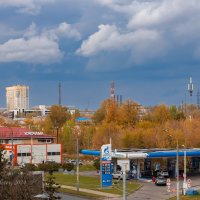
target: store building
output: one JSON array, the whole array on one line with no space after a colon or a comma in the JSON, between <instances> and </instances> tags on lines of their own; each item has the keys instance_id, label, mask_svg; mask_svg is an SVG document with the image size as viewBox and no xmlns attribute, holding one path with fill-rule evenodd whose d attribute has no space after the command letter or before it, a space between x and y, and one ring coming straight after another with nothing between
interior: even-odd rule
<instances>
[{"instance_id":1,"label":"store building","mask_svg":"<svg viewBox=\"0 0 200 200\"><path fill-rule=\"evenodd\" d=\"M3 147L5 151L5 156L8 160L12 161L12 157L13 159L14 166L15 165L23 163L29 163L36 164L45 162L48 160L54 161L60 163L61 163L62 159L62 151L61 144L56 144L54 143L56 139L54 136L47 135L42 132L38 132L32 131L26 128L12 127L0 127L0 143Z\"/></svg>"}]
</instances>

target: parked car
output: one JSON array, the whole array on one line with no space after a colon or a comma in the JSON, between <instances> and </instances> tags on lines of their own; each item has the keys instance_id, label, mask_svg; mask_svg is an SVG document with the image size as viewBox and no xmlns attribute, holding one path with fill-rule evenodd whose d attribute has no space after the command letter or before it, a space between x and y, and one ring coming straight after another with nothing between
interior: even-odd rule
<instances>
[{"instance_id":1,"label":"parked car","mask_svg":"<svg viewBox=\"0 0 200 200\"><path fill-rule=\"evenodd\" d=\"M169 172L166 170L162 170L157 172L157 176L162 176L166 178L170 177L169 176Z\"/></svg>"},{"instance_id":2,"label":"parked car","mask_svg":"<svg viewBox=\"0 0 200 200\"><path fill-rule=\"evenodd\" d=\"M46 159L45 164L55 164L57 162L53 160L47 160Z\"/></svg>"},{"instance_id":3,"label":"parked car","mask_svg":"<svg viewBox=\"0 0 200 200\"><path fill-rule=\"evenodd\" d=\"M77 164L77 160L70 160L69 163L73 163L75 166ZM79 161L79 165L83 165L83 163L80 159Z\"/></svg>"},{"instance_id":4,"label":"parked car","mask_svg":"<svg viewBox=\"0 0 200 200\"><path fill-rule=\"evenodd\" d=\"M166 181L165 177L161 176L158 176L155 180L155 185L161 185L166 186Z\"/></svg>"},{"instance_id":5,"label":"parked car","mask_svg":"<svg viewBox=\"0 0 200 200\"><path fill-rule=\"evenodd\" d=\"M121 171L117 171L112 173L112 178L115 179L123 179L123 172ZM129 173L126 173L126 179L129 179Z\"/></svg>"}]
</instances>

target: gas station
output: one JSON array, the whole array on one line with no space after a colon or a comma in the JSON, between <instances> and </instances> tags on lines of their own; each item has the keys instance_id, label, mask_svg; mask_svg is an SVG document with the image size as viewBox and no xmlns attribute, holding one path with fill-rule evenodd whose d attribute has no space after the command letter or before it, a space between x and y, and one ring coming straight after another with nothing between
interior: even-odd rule
<instances>
[{"instance_id":1,"label":"gas station","mask_svg":"<svg viewBox=\"0 0 200 200\"><path fill-rule=\"evenodd\" d=\"M176 177L176 162L178 156L179 162L179 174L183 176L184 168L184 159L186 163L185 166L187 170L187 173L200 174L200 148L194 148L192 149L135 149L116 149L111 151L112 167L113 172L116 172L118 167L121 166L121 167L125 166L126 168L125 170L129 172L132 178L137 179L154 176L154 171L165 170L169 171L169 177ZM82 150L81 152L83 155L100 156L100 151L96 150Z\"/></svg>"}]
</instances>

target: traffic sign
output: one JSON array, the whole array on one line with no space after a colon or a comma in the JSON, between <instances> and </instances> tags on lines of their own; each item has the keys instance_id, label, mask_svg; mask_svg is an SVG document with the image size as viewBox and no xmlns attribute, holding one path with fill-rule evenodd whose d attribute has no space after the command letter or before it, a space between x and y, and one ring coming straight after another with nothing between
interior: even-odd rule
<instances>
[{"instance_id":1,"label":"traffic sign","mask_svg":"<svg viewBox=\"0 0 200 200\"><path fill-rule=\"evenodd\" d=\"M189 180L188 178L187 183L188 188L191 188L192 186L192 182L190 178Z\"/></svg>"},{"instance_id":2,"label":"traffic sign","mask_svg":"<svg viewBox=\"0 0 200 200\"><path fill-rule=\"evenodd\" d=\"M166 182L168 187L169 186L171 185L171 182L169 178L168 178Z\"/></svg>"}]
</instances>

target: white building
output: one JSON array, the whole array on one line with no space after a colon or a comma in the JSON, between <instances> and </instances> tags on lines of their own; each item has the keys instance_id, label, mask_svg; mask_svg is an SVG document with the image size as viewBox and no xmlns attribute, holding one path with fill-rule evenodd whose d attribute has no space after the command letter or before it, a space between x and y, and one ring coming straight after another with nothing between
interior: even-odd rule
<instances>
[{"instance_id":1,"label":"white building","mask_svg":"<svg viewBox=\"0 0 200 200\"><path fill-rule=\"evenodd\" d=\"M29 87L24 85L14 85L16 86L6 87L6 98L7 110L17 110L21 111L29 109Z\"/></svg>"}]
</instances>

